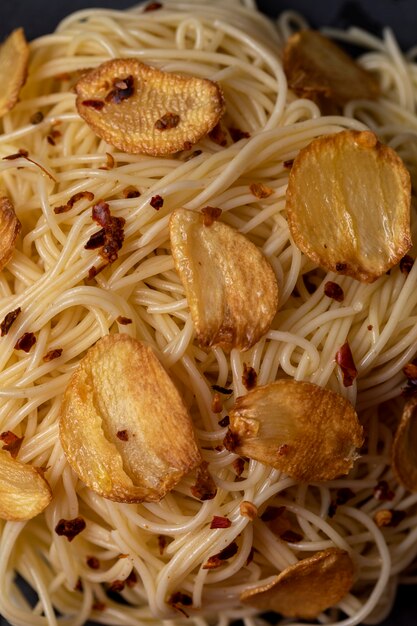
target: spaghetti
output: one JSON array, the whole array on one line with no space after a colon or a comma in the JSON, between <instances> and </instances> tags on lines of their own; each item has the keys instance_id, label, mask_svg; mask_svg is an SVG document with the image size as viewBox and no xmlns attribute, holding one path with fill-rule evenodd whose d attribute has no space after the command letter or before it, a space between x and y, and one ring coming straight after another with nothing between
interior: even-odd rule
<instances>
[{"instance_id":1,"label":"spaghetti","mask_svg":"<svg viewBox=\"0 0 417 626\"><path fill-rule=\"evenodd\" d=\"M315 137L348 129L371 129L401 155L415 182L417 173L417 70L412 52L404 57L388 28L380 40L358 29L331 34L369 49L359 62L377 75L384 95L377 101L351 101L340 116L322 116L315 103L289 94L279 58L281 47L292 31L305 24L299 16L286 12L275 25L247 2L168 2L155 11L84 10L67 17L53 34L32 41L29 74L18 104L3 119L0 147L1 158L25 149L31 158L0 159L1 182L23 226L14 256L0 275L0 320L20 306L21 312L0 344L0 431L11 431L23 439L18 459L43 468L55 497L45 512L28 522L0 522L0 613L15 626L80 626L88 620L134 626L159 623L225 626L240 617L247 626L266 624L254 609L240 604L239 594L314 552L335 546L349 551L359 572L353 590L334 608L317 618L322 623L347 626L381 621L390 611L399 582L415 582L411 567L417 554L417 497L395 483L388 461L392 434L387 414L394 422L402 410L403 366L414 357L417 346L417 263L405 274L398 266L370 285L319 270L292 243L284 213L289 162ZM58 423L61 396L78 361L99 338L111 332L124 332L152 345L175 382L192 414L202 453L217 486L216 498L202 502L189 494L196 476L185 477L160 503L121 504L105 500L86 488L69 468L59 442ZM227 427L219 425L236 397L247 392L242 377L245 366L255 369L259 386L283 377L310 381L340 392L356 406L367 434L367 448L346 478L305 486L255 461L242 461L221 446ZM263 250L274 269L280 286L280 308L271 330L250 351L225 353L218 347L205 352L196 344L186 299L170 253L168 222L172 210L181 207L197 210L208 204L223 209L222 220L238 229ZM225 97L230 138L224 147L210 134L190 150L167 158L125 154L99 140L77 114L72 86L82 72L114 57L133 57L164 70L209 78L221 84ZM91 206L101 198L110 205L112 215L125 218L125 239L117 260L92 279L90 269L101 261L97 252L83 247L97 228L91 218ZM353 386L345 388L334 354L348 339L359 374ZM85 519L86 527L71 543L54 532L59 519ZM283 506L294 535L285 541L266 513ZM375 512L387 508L403 513L397 526L380 529L374 521ZM218 569L204 569L207 560L232 544L236 550ZM30 606L15 581L16 572L37 592L35 606ZM213 413L213 384L234 391L224 397L222 413ZM336 279L345 296L341 303L325 295L323 285ZM28 353L13 349L24 332L33 333L37 341ZM253 522L239 511L242 501L253 503L260 513ZM251 190L252 183L265 184L273 193L260 199ZM214 515L231 520L228 528L209 528ZM68 211L54 212L76 194L81 194ZM157 210L150 203L156 195L164 200ZM417 221L412 214L412 233L416 237ZM120 603L108 590L119 593Z\"/></svg>"}]
</instances>

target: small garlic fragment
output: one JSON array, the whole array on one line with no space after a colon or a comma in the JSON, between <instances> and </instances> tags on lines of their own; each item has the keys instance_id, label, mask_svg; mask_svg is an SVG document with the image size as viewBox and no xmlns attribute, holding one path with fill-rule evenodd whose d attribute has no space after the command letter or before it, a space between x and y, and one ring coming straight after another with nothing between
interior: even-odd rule
<instances>
[{"instance_id":1,"label":"small garlic fragment","mask_svg":"<svg viewBox=\"0 0 417 626\"><path fill-rule=\"evenodd\" d=\"M234 348L245 350L254 345L269 329L276 313L278 302L278 287L273 269L261 252L252 242L233 228L217 220L221 211L207 206L201 213L180 209L173 212L170 222L170 238L175 265L184 286L198 341L202 347L220 346L227 350Z\"/></svg>"},{"instance_id":2,"label":"small garlic fragment","mask_svg":"<svg viewBox=\"0 0 417 626\"><path fill-rule=\"evenodd\" d=\"M353 407L342 395L311 383L284 379L257 388L238 398L229 413L230 419L230 429L224 441L226 448L242 456L246 456L276 468L300 482L313 482L333 479L340 475L348 473L357 457L357 450L363 443L362 428Z\"/></svg>"},{"instance_id":3,"label":"small garlic fragment","mask_svg":"<svg viewBox=\"0 0 417 626\"><path fill-rule=\"evenodd\" d=\"M337 604L349 591L354 581L354 566L352 560L346 551L336 548L330 548L319 552L288 567L269 583L244 591L240 597L242 603L247 604L263 611L274 611L286 617L292 617L306 619L313 619L326 609Z\"/></svg>"},{"instance_id":4,"label":"small garlic fragment","mask_svg":"<svg viewBox=\"0 0 417 626\"><path fill-rule=\"evenodd\" d=\"M202 459L196 442L191 419L176 387L150 347L124 334L103 336L86 354L71 377L63 398L60 420L60 439L67 459L74 471L85 484L103 497L120 502L158 501L179 482L184 475L201 463Z\"/></svg>"},{"instance_id":5,"label":"small garlic fragment","mask_svg":"<svg viewBox=\"0 0 417 626\"><path fill-rule=\"evenodd\" d=\"M290 171L286 199L287 218L292 236L297 246L315 263L331 271L350 276L363 282L373 282L401 260L411 246L410 221L411 186L409 173L400 158L393 149L380 143L372 132L347 130L315 139L298 154Z\"/></svg>"}]
</instances>

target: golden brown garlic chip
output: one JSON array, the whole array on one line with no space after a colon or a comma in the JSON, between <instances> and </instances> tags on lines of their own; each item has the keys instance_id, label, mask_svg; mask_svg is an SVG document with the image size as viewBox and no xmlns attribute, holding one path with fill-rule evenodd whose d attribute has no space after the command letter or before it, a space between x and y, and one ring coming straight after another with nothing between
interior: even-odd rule
<instances>
[{"instance_id":1,"label":"golden brown garlic chip","mask_svg":"<svg viewBox=\"0 0 417 626\"><path fill-rule=\"evenodd\" d=\"M184 149L189 149L211 130L218 122L224 111L224 101L221 89L217 83L203 78L184 76L162 71L141 62L136 59L111 59L83 76L77 83L75 88L77 95L76 105L79 113L97 135L124 152L133 153L142 153L154 156L168 155Z\"/></svg>"},{"instance_id":2,"label":"golden brown garlic chip","mask_svg":"<svg viewBox=\"0 0 417 626\"><path fill-rule=\"evenodd\" d=\"M394 437L391 456L391 465L396 479L400 485L413 492L417 492L417 397L412 397L405 405L402 416Z\"/></svg>"},{"instance_id":3,"label":"golden brown garlic chip","mask_svg":"<svg viewBox=\"0 0 417 626\"><path fill-rule=\"evenodd\" d=\"M300 482L312 482L333 479L340 475L348 473L357 457L356 449L363 444L362 428L352 405L341 395L311 383L284 379L255 389L244 396L238 398L229 413L230 419L230 429L224 441L226 448L242 456L246 456L271 466L281 471Z\"/></svg>"},{"instance_id":4,"label":"golden brown garlic chip","mask_svg":"<svg viewBox=\"0 0 417 626\"><path fill-rule=\"evenodd\" d=\"M276 278L272 267L257 247L248 239L233 228L217 220L218 216L210 206L201 213L180 209L173 212L170 222L170 238L175 265L184 286L198 341L202 347L220 346L228 350L235 347L245 350L251 347L268 331L275 315L278 303L278 288Z\"/></svg>"},{"instance_id":5,"label":"golden brown garlic chip","mask_svg":"<svg viewBox=\"0 0 417 626\"><path fill-rule=\"evenodd\" d=\"M17 237L21 230L21 224L16 215L12 204L7 197L0 197L0 272L10 260L13 254Z\"/></svg>"},{"instance_id":6,"label":"golden brown garlic chip","mask_svg":"<svg viewBox=\"0 0 417 626\"><path fill-rule=\"evenodd\" d=\"M379 94L379 86L377 81L372 75L358 64L337 45L332 41L317 31L311 30L302 30L289 37L285 47L283 57L283 64L289 87L300 97L308 98L316 102L326 112L331 112L336 110L352 99L375 99Z\"/></svg>"},{"instance_id":7,"label":"golden brown garlic chip","mask_svg":"<svg viewBox=\"0 0 417 626\"><path fill-rule=\"evenodd\" d=\"M315 139L299 153L290 172L286 200L287 215L291 234L297 246L315 263L329 270L350 276L363 282L371 283L400 261L411 245L410 224L410 208L411 192L410 175L396 152L389 147L380 143L372 132L349 130Z\"/></svg>"},{"instance_id":8,"label":"golden brown garlic chip","mask_svg":"<svg viewBox=\"0 0 417 626\"><path fill-rule=\"evenodd\" d=\"M60 419L60 439L67 459L74 471L85 484L103 497L122 502L158 501L180 481L181 477L202 462L193 430L191 419L174 384L150 347L124 334L115 334L104 337L91 347L74 372L64 394ZM123 431L127 436L118 436Z\"/></svg>"},{"instance_id":9,"label":"golden brown garlic chip","mask_svg":"<svg viewBox=\"0 0 417 626\"><path fill-rule=\"evenodd\" d=\"M41 471L31 465L23 463L18 460L13 458L8 452L0 449L0 518L6 520L19 521L28 520L34 517L43 511L48 505L52 498L52 493L49 485L43 476Z\"/></svg>"},{"instance_id":10,"label":"golden brown garlic chip","mask_svg":"<svg viewBox=\"0 0 417 626\"><path fill-rule=\"evenodd\" d=\"M0 94L0 118L13 108L18 100L20 90L26 80L29 55L29 48L22 28L18 28L9 35L0 47L0 83L1 87Z\"/></svg>"},{"instance_id":11,"label":"golden brown garlic chip","mask_svg":"<svg viewBox=\"0 0 417 626\"><path fill-rule=\"evenodd\" d=\"M326 609L337 604L349 591L354 581L354 565L349 555L346 551L336 548L330 548L319 552L285 569L271 582L265 585L250 589L241 594L241 601L263 611L275 611L286 617L313 619Z\"/></svg>"}]
</instances>

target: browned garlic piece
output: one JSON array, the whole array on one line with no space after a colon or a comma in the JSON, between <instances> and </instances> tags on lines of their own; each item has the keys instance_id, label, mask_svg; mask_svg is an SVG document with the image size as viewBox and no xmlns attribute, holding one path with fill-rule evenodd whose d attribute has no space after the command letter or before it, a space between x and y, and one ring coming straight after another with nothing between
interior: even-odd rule
<instances>
[{"instance_id":1,"label":"browned garlic piece","mask_svg":"<svg viewBox=\"0 0 417 626\"><path fill-rule=\"evenodd\" d=\"M373 99L379 96L379 84L372 74L364 69L332 41L317 31L305 29L296 33L289 38L284 49L283 58L284 70L288 80L289 87L300 97L304 97L313 100L327 112L340 108L348 101L354 99Z\"/></svg>"},{"instance_id":2,"label":"browned garlic piece","mask_svg":"<svg viewBox=\"0 0 417 626\"><path fill-rule=\"evenodd\" d=\"M292 617L306 619L313 619L326 609L337 604L349 591L354 581L354 565L349 555L346 551L336 548L329 548L304 559L282 571L276 578L267 584L247 590L241 594L241 601L263 611L275 611L286 617Z\"/></svg>"},{"instance_id":3,"label":"browned garlic piece","mask_svg":"<svg viewBox=\"0 0 417 626\"><path fill-rule=\"evenodd\" d=\"M132 58L120 59L109 60L82 76L75 86L77 96L76 105L79 113L97 135L124 152L133 153L140 153L156 156L168 155L184 149L189 149L211 130L218 122L225 110L223 95L219 85L211 80L190 76L185 76L159 70Z\"/></svg>"},{"instance_id":4,"label":"browned garlic piece","mask_svg":"<svg viewBox=\"0 0 417 626\"><path fill-rule=\"evenodd\" d=\"M405 405L402 416L394 437L391 456L391 466L396 479L400 485L413 492L417 492L417 457L416 453L417 441L417 397L412 397Z\"/></svg>"},{"instance_id":5,"label":"browned garlic piece","mask_svg":"<svg viewBox=\"0 0 417 626\"><path fill-rule=\"evenodd\" d=\"M43 476L42 472L32 465L26 464L14 458L6 451L0 449L0 518L6 520L19 521L28 520L34 517L43 511L48 505L52 498L52 493L49 485Z\"/></svg>"},{"instance_id":6,"label":"browned garlic piece","mask_svg":"<svg viewBox=\"0 0 417 626\"><path fill-rule=\"evenodd\" d=\"M13 254L17 237L21 230L21 224L16 215L12 204L7 197L0 197L0 272L10 260Z\"/></svg>"},{"instance_id":7,"label":"browned garlic piece","mask_svg":"<svg viewBox=\"0 0 417 626\"><path fill-rule=\"evenodd\" d=\"M400 261L411 246L410 219L411 186L409 173L400 158L393 149L380 143L372 132L349 130L315 139L298 154L290 172L286 200L287 217L292 236L297 246L315 263L329 270L350 276L358 280L371 283Z\"/></svg>"},{"instance_id":8,"label":"browned garlic piece","mask_svg":"<svg viewBox=\"0 0 417 626\"><path fill-rule=\"evenodd\" d=\"M341 395L311 383L284 379L255 389L244 396L238 398L230 411L230 428L224 442L227 449L242 456L246 456L271 466L300 482L313 482L333 479L340 475L348 473L357 457L357 450L363 443L362 429L352 405Z\"/></svg>"},{"instance_id":9,"label":"browned garlic piece","mask_svg":"<svg viewBox=\"0 0 417 626\"><path fill-rule=\"evenodd\" d=\"M217 220L221 211L212 207L207 207L200 213L179 208L173 212L170 222L170 238L175 265L184 286L198 341L202 347L220 346L227 350L234 348L245 350L254 345L269 329L276 313L278 302L278 287L273 269L259 249L248 239L233 228Z\"/></svg>"},{"instance_id":10,"label":"browned garlic piece","mask_svg":"<svg viewBox=\"0 0 417 626\"><path fill-rule=\"evenodd\" d=\"M29 55L29 48L22 28L18 28L9 35L0 47L0 83L1 87L0 96L0 118L13 108L18 100L20 90L26 80Z\"/></svg>"},{"instance_id":11,"label":"browned garlic piece","mask_svg":"<svg viewBox=\"0 0 417 626\"><path fill-rule=\"evenodd\" d=\"M124 334L115 334L104 337L91 347L74 372L64 394L60 419L60 439L67 459L74 471L85 484L103 497L120 502L158 501L179 482L184 475L202 462L189 414L176 387L150 347Z\"/></svg>"}]
</instances>

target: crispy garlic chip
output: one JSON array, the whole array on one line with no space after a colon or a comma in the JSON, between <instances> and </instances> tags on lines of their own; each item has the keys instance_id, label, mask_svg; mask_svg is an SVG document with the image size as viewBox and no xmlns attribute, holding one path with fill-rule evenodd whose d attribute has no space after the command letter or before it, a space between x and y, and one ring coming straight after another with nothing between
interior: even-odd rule
<instances>
[{"instance_id":1,"label":"crispy garlic chip","mask_svg":"<svg viewBox=\"0 0 417 626\"><path fill-rule=\"evenodd\" d=\"M409 174L402 161L393 149L380 143L372 132L349 130L315 139L298 154L290 172L286 200L287 215L291 234L297 246L315 263L329 270L344 274L366 283L373 282L401 260L411 246L410 223L411 184Z\"/></svg>"},{"instance_id":2,"label":"crispy garlic chip","mask_svg":"<svg viewBox=\"0 0 417 626\"><path fill-rule=\"evenodd\" d=\"M284 49L283 64L289 87L300 97L304 97L313 100L327 112L332 110L335 106L340 108L348 101L354 99L376 99L379 94L379 84L372 74L361 67L337 45L329 39L317 31L305 29L296 33L289 38Z\"/></svg>"},{"instance_id":3,"label":"crispy garlic chip","mask_svg":"<svg viewBox=\"0 0 417 626\"><path fill-rule=\"evenodd\" d=\"M7 197L0 197L0 272L10 260L13 254L15 247L15 242L21 229L21 224L16 215L12 204Z\"/></svg>"},{"instance_id":4,"label":"crispy garlic chip","mask_svg":"<svg viewBox=\"0 0 417 626\"><path fill-rule=\"evenodd\" d=\"M60 419L60 438L67 460L81 480L94 491L106 498L121 502L158 501L180 481L181 477L202 462L193 430L191 419L174 384L150 347L124 334L114 334L102 338L89 350L72 376L64 394Z\"/></svg>"},{"instance_id":5,"label":"crispy garlic chip","mask_svg":"<svg viewBox=\"0 0 417 626\"><path fill-rule=\"evenodd\" d=\"M75 89L77 96L76 105L79 113L96 134L112 145L127 153L141 153L153 156L163 156L185 149L189 149L211 130L218 122L224 111L224 100L220 86L212 81L196 77L184 76L162 71L147 65L134 58L109 60L85 75L77 82Z\"/></svg>"},{"instance_id":6,"label":"crispy garlic chip","mask_svg":"<svg viewBox=\"0 0 417 626\"><path fill-rule=\"evenodd\" d=\"M329 480L348 473L357 457L356 449L363 444L362 428L352 405L341 395L311 383L284 379L259 387L238 398L229 413L230 419L230 428L224 442L226 448L242 456L246 456L271 466L281 471L300 482L311 482Z\"/></svg>"},{"instance_id":7,"label":"crispy garlic chip","mask_svg":"<svg viewBox=\"0 0 417 626\"><path fill-rule=\"evenodd\" d=\"M173 212L170 222L170 238L175 265L184 286L198 340L202 347L220 346L228 350L232 348L249 349L268 331L276 312L278 303L278 290L276 278L272 267L257 247L248 239L233 228L217 220L220 210L208 207L200 213L183 209L179 209Z\"/></svg>"},{"instance_id":8,"label":"crispy garlic chip","mask_svg":"<svg viewBox=\"0 0 417 626\"><path fill-rule=\"evenodd\" d=\"M0 449L0 518L6 520L19 521L28 520L34 517L43 511L48 505L52 498L52 493L49 485L43 476L41 471L31 465L23 463L18 460L13 458L8 452Z\"/></svg>"},{"instance_id":9,"label":"crispy garlic chip","mask_svg":"<svg viewBox=\"0 0 417 626\"><path fill-rule=\"evenodd\" d=\"M250 589L242 593L240 598L242 602L264 611L275 611L286 617L312 619L328 608L335 605L348 593L354 582L354 565L349 555L346 551L336 548L329 548L304 559L282 571L275 579L265 585Z\"/></svg>"},{"instance_id":10,"label":"crispy garlic chip","mask_svg":"<svg viewBox=\"0 0 417 626\"><path fill-rule=\"evenodd\" d=\"M22 28L18 28L9 35L0 47L0 83L1 87L0 94L0 118L13 108L18 100L20 90L26 80L29 55L29 48Z\"/></svg>"},{"instance_id":11,"label":"crispy garlic chip","mask_svg":"<svg viewBox=\"0 0 417 626\"><path fill-rule=\"evenodd\" d=\"M413 492L417 492L417 398L413 397L405 405L402 416L394 437L391 455L391 466L397 481L407 489Z\"/></svg>"}]
</instances>

